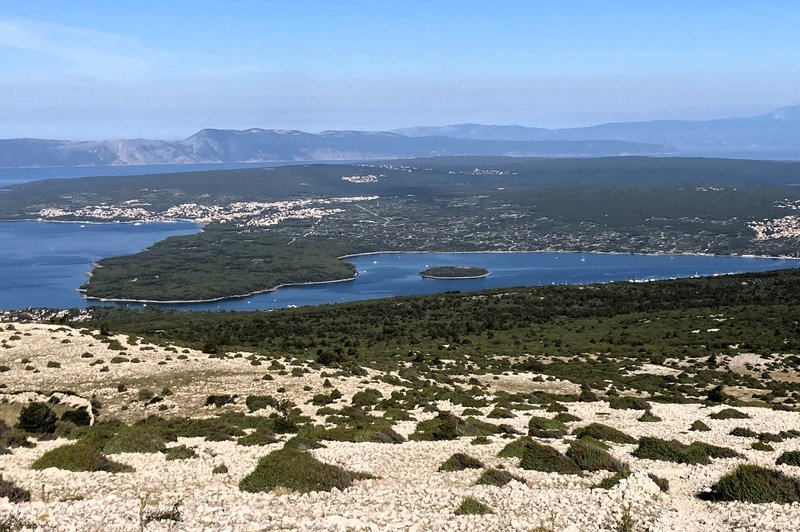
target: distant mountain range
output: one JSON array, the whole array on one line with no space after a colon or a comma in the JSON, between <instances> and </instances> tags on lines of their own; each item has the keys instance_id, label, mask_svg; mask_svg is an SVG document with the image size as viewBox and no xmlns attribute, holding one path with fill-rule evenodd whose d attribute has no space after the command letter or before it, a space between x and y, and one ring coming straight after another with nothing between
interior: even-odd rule
<instances>
[{"instance_id":1,"label":"distant mountain range","mask_svg":"<svg viewBox=\"0 0 800 532\"><path fill-rule=\"evenodd\" d=\"M594 140L598 139L645 143L669 146L683 154L752 156L758 158L766 158L783 153L793 153L800 159L800 106L782 108L766 114L742 118L726 118L702 121L672 120L609 123L587 127L560 129L547 129L512 125L504 126L469 124L398 129L392 132L413 137L439 135L453 138L531 141L558 140L565 141Z\"/></svg>"},{"instance_id":2,"label":"distant mountain range","mask_svg":"<svg viewBox=\"0 0 800 532\"><path fill-rule=\"evenodd\" d=\"M406 128L387 132L349 131L326 131L316 134L299 131L262 129L232 130L205 129L184 140L174 142L142 139L93 141L74 141L31 139L0 139L0 167L82 166L297 161L388 159L418 157L470 155L497 156L582 157L629 155L707 155L775 159L800 158L800 106L784 108L761 116L700 121L663 120L657 121L611 123L582 128L548 129L512 125L506 126L471 124Z\"/></svg>"}]
</instances>

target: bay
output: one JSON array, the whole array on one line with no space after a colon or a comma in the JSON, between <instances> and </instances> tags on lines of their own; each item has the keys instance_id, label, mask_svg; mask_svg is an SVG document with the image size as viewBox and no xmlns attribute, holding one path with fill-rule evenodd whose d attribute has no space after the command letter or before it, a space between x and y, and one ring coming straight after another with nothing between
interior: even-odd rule
<instances>
[{"instance_id":1,"label":"bay","mask_svg":"<svg viewBox=\"0 0 800 532\"><path fill-rule=\"evenodd\" d=\"M190 310L262 310L409 295L433 294L448 291L472 291L495 288L556 284L581 284L617 281L638 281L773 270L800 266L800 260L792 259L690 255L644 255L556 252L471 253L389 253L349 257L345 259L356 266L358 274L354 280L336 283L287 287L251 296L212 302L161 305L167 307ZM30 307L70 308L92 306L100 302L83 299L77 289L84 283L94 261L104 257L135 253L168 236L195 233L200 226L190 223L98 224L31 222L0 222L0 309L6 310ZM464 280L423 279L418 273L426 268L447 265L482 267L492 272L488 277ZM125 306L142 307L137 303L118 303Z\"/></svg>"}]
</instances>

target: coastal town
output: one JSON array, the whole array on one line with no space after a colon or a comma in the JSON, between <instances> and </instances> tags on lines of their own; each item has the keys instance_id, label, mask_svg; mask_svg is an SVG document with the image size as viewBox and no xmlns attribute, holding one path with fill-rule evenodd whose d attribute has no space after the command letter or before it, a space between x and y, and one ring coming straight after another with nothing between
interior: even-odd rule
<instances>
[{"instance_id":1,"label":"coastal town","mask_svg":"<svg viewBox=\"0 0 800 532\"><path fill-rule=\"evenodd\" d=\"M130 200L117 204L106 204L92 205L71 210L60 208L44 208L35 213L38 219L44 221L126 222L189 221L206 224L214 222L234 224L239 227L265 227L275 225L289 219L317 219L343 212L342 205L377 200L378 196L354 196L348 197L302 199L270 202L248 201L235 202L224 205L185 203L169 207L163 211L149 210L149 204L136 200Z\"/></svg>"}]
</instances>

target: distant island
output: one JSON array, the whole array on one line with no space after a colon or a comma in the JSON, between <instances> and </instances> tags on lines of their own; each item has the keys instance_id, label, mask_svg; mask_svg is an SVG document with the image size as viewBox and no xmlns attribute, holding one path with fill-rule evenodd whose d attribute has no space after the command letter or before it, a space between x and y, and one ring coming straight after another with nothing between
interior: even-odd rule
<instances>
[{"instance_id":1,"label":"distant island","mask_svg":"<svg viewBox=\"0 0 800 532\"><path fill-rule=\"evenodd\" d=\"M419 273L423 278L440 279L470 279L486 277L490 274L489 270L483 268L475 267L441 266L426 269Z\"/></svg>"}]
</instances>

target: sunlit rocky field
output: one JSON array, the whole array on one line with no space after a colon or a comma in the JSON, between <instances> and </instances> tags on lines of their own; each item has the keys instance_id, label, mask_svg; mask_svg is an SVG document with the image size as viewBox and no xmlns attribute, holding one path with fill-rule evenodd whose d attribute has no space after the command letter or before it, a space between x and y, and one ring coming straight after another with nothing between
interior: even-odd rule
<instances>
[{"instance_id":1,"label":"sunlit rocky field","mask_svg":"<svg viewBox=\"0 0 800 532\"><path fill-rule=\"evenodd\" d=\"M740 391L721 388L709 392L709 400L682 404L652 402L629 391L595 390L535 373L477 374L454 378L453 387L470 391L447 400L425 400L426 387L411 384L398 372L362 368L345 370L312 362L242 352L219 354L87 329L42 324L0 323L0 531L33 528L44 530L588 530L792 530L800 518L800 481L794 479L800 463L800 412L750 406L736 398ZM651 363L638 370L658 374L676 369ZM757 366L758 356L729 362ZM415 408L402 408L409 396L415 396Z\"/></svg>"}]
</instances>

